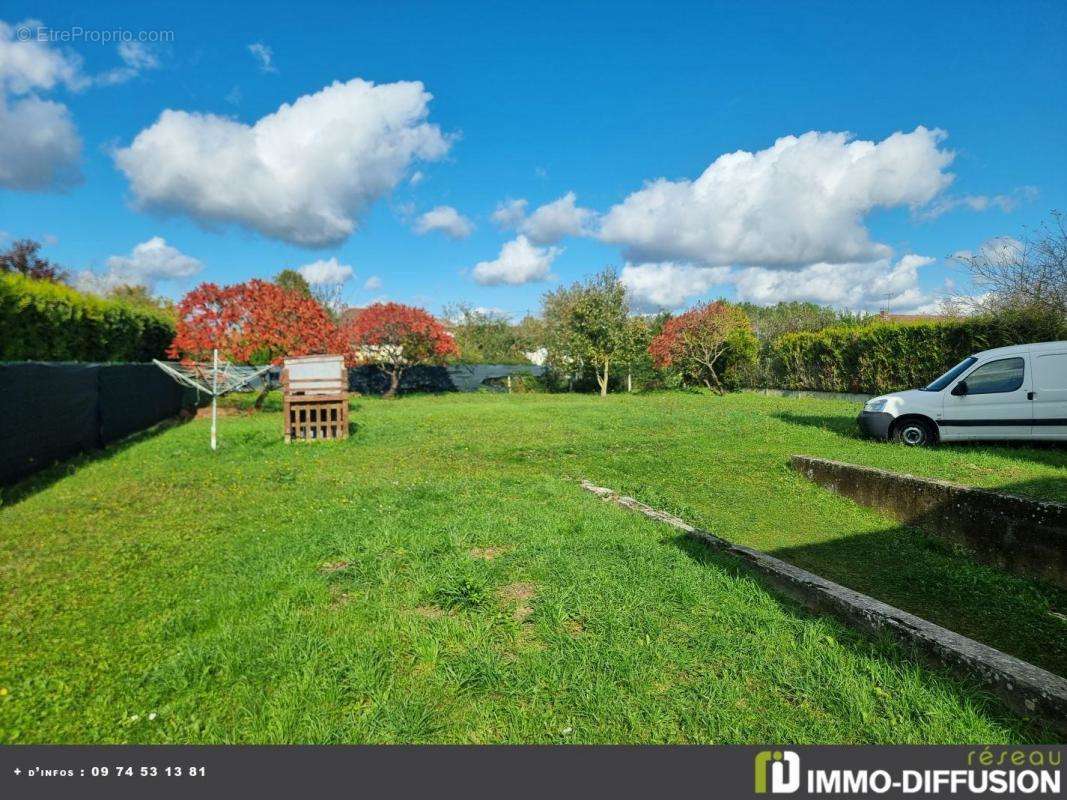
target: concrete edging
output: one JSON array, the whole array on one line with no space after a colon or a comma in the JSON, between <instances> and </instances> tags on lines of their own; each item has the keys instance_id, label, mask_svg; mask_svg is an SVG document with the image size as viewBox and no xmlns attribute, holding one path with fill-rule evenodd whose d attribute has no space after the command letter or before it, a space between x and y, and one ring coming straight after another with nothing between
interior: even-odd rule
<instances>
[{"instance_id":1,"label":"concrete edging","mask_svg":"<svg viewBox=\"0 0 1067 800\"><path fill-rule=\"evenodd\" d=\"M876 509L905 524L919 529L930 535L965 547L977 560L1026 577L1042 580L1067 588L1067 505L1051 501L1043 501L937 480L921 478L874 468L794 454L789 460L795 469L814 483L865 506Z\"/></svg>"},{"instance_id":2,"label":"concrete edging","mask_svg":"<svg viewBox=\"0 0 1067 800\"><path fill-rule=\"evenodd\" d=\"M890 632L900 641L913 646L927 657L983 684L1015 711L1047 721L1058 733L1067 735L1067 679L875 599L852 590L762 552L731 543L665 512L659 511L632 498L582 480L580 486L601 498L671 526L714 549L734 556L759 572L779 591L811 610L831 613L851 627L864 632Z\"/></svg>"}]
</instances>

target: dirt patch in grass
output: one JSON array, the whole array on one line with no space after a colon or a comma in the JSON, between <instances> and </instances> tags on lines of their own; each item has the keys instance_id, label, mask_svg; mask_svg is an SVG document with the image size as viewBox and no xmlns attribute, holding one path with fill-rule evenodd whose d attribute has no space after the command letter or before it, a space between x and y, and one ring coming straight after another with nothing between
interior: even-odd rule
<instances>
[{"instance_id":1,"label":"dirt patch in grass","mask_svg":"<svg viewBox=\"0 0 1067 800\"><path fill-rule=\"evenodd\" d=\"M217 417L249 416L252 412L252 409L244 409L236 407L219 405L217 408ZM198 408L195 415L195 419L210 419L212 414L210 405Z\"/></svg>"},{"instance_id":2,"label":"dirt patch in grass","mask_svg":"<svg viewBox=\"0 0 1067 800\"><path fill-rule=\"evenodd\" d=\"M470 557L490 561L508 552L513 548L505 546L490 546L488 547L476 547L471 549L468 553Z\"/></svg>"},{"instance_id":3,"label":"dirt patch in grass","mask_svg":"<svg viewBox=\"0 0 1067 800\"><path fill-rule=\"evenodd\" d=\"M514 582L498 589L498 596L505 602L514 604L513 617L518 622L523 623L532 615L533 609L530 602L536 595L536 587L533 583L525 582Z\"/></svg>"},{"instance_id":4,"label":"dirt patch in grass","mask_svg":"<svg viewBox=\"0 0 1067 800\"><path fill-rule=\"evenodd\" d=\"M327 562L320 566L320 572L326 574L330 574L342 571L348 568L351 562L345 561L339 561L335 562Z\"/></svg>"},{"instance_id":5,"label":"dirt patch in grass","mask_svg":"<svg viewBox=\"0 0 1067 800\"><path fill-rule=\"evenodd\" d=\"M573 637L578 636L585 631L585 626L582 621L574 619L569 619L564 622L563 626L566 632Z\"/></svg>"},{"instance_id":6,"label":"dirt patch in grass","mask_svg":"<svg viewBox=\"0 0 1067 800\"><path fill-rule=\"evenodd\" d=\"M419 615L427 619L441 619L445 614L444 610L435 605L421 605L415 608L415 612Z\"/></svg>"}]
</instances>

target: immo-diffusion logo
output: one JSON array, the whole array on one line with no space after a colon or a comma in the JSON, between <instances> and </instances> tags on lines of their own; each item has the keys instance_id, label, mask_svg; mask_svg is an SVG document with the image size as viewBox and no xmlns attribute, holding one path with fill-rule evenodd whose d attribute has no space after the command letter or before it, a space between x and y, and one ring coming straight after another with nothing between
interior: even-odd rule
<instances>
[{"instance_id":1,"label":"immo-diffusion logo","mask_svg":"<svg viewBox=\"0 0 1067 800\"><path fill-rule=\"evenodd\" d=\"M755 755L754 789L756 794L791 794L803 789L808 795L853 797L871 795L907 796L914 795L929 797L967 792L972 795L1037 795L1062 796L1061 781L1062 752L1057 750L1015 748L998 754L988 749L969 752L964 765L953 761L959 754L951 749L945 749L946 766L916 769L906 767L907 755L887 753L883 765L877 768L850 768L845 766L801 768L799 753L788 750L763 750Z\"/></svg>"},{"instance_id":2,"label":"immo-diffusion logo","mask_svg":"<svg viewBox=\"0 0 1067 800\"><path fill-rule=\"evenodd\" d=\"M770 791L775 794L796 792L799 788L801 783L800 760L797 753L786 750L784 751L761 751L755 755L755 794L765 794L768 790L768 772L770 775Z\"/></svg>"}]
</instances>

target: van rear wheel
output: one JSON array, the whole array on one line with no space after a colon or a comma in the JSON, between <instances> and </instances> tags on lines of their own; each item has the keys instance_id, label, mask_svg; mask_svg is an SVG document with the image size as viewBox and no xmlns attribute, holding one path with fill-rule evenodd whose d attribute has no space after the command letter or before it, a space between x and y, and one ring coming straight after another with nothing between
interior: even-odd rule
<instances>
[{"instance_id":1,"label":"van rear wheel","mask_svg":"<svg viewBox=\"0 0 1067 800\"><path fill-rule=\"evenodd\" d=\"M916 447L931 446L937 442L937 434L935 428L930 422L920 419L907 419L894 425L892 433L892 440L910 447Z\"/></svg>"}]
</instances>

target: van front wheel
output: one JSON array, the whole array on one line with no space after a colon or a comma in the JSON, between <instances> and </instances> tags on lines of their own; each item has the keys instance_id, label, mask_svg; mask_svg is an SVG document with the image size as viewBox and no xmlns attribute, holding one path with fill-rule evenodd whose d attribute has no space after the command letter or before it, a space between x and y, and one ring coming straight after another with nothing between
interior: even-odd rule
<instances>
[{"instance_id":1,"label":"van front wheel","mask_svg":"<svg viewBox=\"0 0 1067 800\"><path fill-rule=\"evenodd\" d=\"M895 424L891 435L893 441L912 447L932 446L938 440L936 430L930 422L920 419L907 419Z\"/></svg>"}]
</instances>

